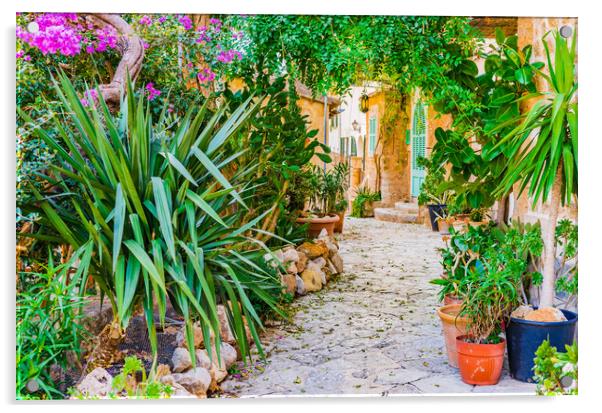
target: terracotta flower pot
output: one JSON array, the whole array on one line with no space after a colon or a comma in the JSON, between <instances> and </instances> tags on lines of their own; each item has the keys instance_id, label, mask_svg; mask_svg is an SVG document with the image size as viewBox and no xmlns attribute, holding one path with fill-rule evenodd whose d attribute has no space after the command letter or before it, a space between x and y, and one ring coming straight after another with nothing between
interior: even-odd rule
<instances>
[{"instance_id":1,"label":"terracotta flower pot","mask_svg":"<svg viewBox=\"0 0 602 413\"><path fill-rule=\"evenodd\" d=\"M455 304L461 305L463 303L463 299L460 298L456 296L450 295L449 294L444 297L444 305L448 305Z\"/></svg>"},{"instance_id":2,"label":"terracotta flower pot","mask_svg":"<svg viewBox=\"0 0 602 413\"><path fill-rule=\"evenodd\" d=\"M438 221L437 219L438 229L440 234L444 234L446 235L450 233L449 230L450 225L446 220L440 219Z\"/></svg>"},{"instance_id":3,"label":"terracotta flower pot","mask_svg":"<svg viewBox=\"0 0 602 413\"><path fill-rule=\"evenodd\" d=\"M456 338L467 333L467 325L469 320L465 317L458 317L461 308L461 304L449 304L438 308L437 311L442 323L442 329L450 366L454 367L458 367L458 357L456 347Z\"/></svg>"},{"instance_id":4,"label":"terracotta flower pot","mask_svg":"<svg viewBox=\"0 0 602 413\"><path fill-rule=\"evenodd\" d=\"M342 233L343 231L344 221L345 215L345 211L340 211L342 212L337 213L338 218L339 216L339 221L336 222L334 226L334 232L337 233Z\"/></svg>"},{"instance_id":5,"label":"terracotta flower pot","mask_svg":"<svg viewBox=\"0 0 602 413\"><path fill-rule=\"evenodd\" d=\"M488 224L489 221L474 221L470 220L469 222L468 220L468 225L473 226L471 227L475 227L482 226Z\"/></svg>"},{"instance_id":6,"label":"terracotta flower pot","mask_svg":"<svg viewBox=\"0 0 602 413\"><path fill-rule=\"evenodd\" d=\"M339 221L339 215L327 215L323 217L301 217L297 218L296 222L302 224L309 223L308 234L310 238L317 238L322 230L325 229L331 237L334 233L334 227L335 223Z\"/></svg>"},{"instance_id":7,"label":"terracotta flower pot","mask_svg":"<svg viewBox=\"0 0 602 413\"><path fill-rule=\"evenodd\" d=\"M457 336L456 344L458 355L458 364L462 379L465 383L473 385L494 385L498 383L501 375L506 344L505 340L497 344L479 344L466 342L467 335Z\"/></svg>"}]
</instances>

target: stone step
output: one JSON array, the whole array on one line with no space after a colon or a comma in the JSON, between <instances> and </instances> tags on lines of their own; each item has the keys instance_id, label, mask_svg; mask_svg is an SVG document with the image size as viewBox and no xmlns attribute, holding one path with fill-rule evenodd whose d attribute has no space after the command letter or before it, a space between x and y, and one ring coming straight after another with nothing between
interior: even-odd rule
<instances>
[{"instance_id":1,"label":"stone step","mask_svg":"<svg viewBox=\"0 0 602 413\"><path fill-rule=\"evenodd\" d=\"M375 208L374 213L375 219L382 221L401 223L417 223L417 215L405 212L396 208Z\"/></svg>"},{"instance_id":2,"label":"stone step","mask_svg":"<svg viewBox=\"0 0 602 413\"><path fill-rule=\"evenodd\" d=\"M399 201L394 204L395 208L408 214L418 214L419 210L418 204L416 203L412 203Z\"/></svg>"}]
</instances>

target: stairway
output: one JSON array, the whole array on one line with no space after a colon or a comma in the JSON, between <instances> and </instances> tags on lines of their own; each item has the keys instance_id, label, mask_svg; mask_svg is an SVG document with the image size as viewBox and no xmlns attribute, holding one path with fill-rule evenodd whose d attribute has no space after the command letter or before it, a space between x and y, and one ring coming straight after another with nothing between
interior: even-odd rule
<instances>
[{"instance_id":1,"label":"stairway","mask_svg":"<svg viewBox=\"0 0 602 413\"><path fill-rule=\"evenodd\" d=\"M380 207L374 208L374 213L375 219L382 221L401 223L417 223L419 209L417 203L400 202L396 202L393 207Z\"/></svg>"}]
</instances>

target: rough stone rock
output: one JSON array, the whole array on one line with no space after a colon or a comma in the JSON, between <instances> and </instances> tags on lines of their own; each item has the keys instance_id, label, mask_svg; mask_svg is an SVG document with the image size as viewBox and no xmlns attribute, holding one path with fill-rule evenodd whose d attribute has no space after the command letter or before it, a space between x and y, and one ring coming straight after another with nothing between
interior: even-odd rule
<instances>
[{"instance_id":1,"label":"rough stone rock","mask_svg":"<svg viewBox=\"0 0 602 413\"><path fill-rule=\"evenodd\" d=\"M343 261L341 256L338 253L329 258L331 259L330 260L334 266L336 270L336 273L342 273L343 271Z\"/></svg>"},{"instance_id":2,"label":"rough stone rock","mask_svg":"<svg viewBox=\"0 0 602 413\"><path fill-rule=\"evenodd\" d=\"M197 349L195 354L196 356L196 363L197 367L201 367L206 369L208 370L210 369L212 364L210 359L209 358L208 353L206 349Z\"/></svg>"},{"instance_id":3,"label":"rough stone rock","mask_svg":"<svg viewBox=\"0 0 602 413\"><path fill-rule=\"evenodd\" d=\"M194 348L200 348L203 344L203 337L201 327L197 324L193 324L194 340ZM176 336L176 344L180 347L186 347L185 328L183 327L178 332Z\"/></svg>"},{"instance_id":4,"label":"rough stone rock","mask_svg":"<svg viewBox=\"0 0 602 413\"><path fill-rule=\"evenodd\" d=\"M327 261L327 266L324 268L327 268L329 273L331 273L328 275L333 275L338 274L338 271L336 267L333 263L331 259L329 258Z\"/></svg>"},{"instance_id":5,"label":"rough stone rock","mask_svg":"<svg viewBox=\"0 0 602 413\"><path fill-rule=\"evenodd\" d=\"M304 271L306 267L307 263L309 259L307 256L307 255L300 251L298 251L299 259L297 263L296 264L297 269L299 273Z\"/></svg>"},{"instance_id":6,"label":"rough stone rock","mask_svg":"<svg viewBox=\"0 0 602 413\"><path fill-rule=\"evenodd\" d=\"M562 312L558 309L551 307L545 307L540 309L531 312L525 316L525 320L545 322L566 321L566 318Z\"/></svg>"},{"instance_id":7,"label":"rough stone rock","mask_svg":"<svg viewBox=\"0 0 602 413\"><path fill-rule=\"evenodd\" d=\"M271 267L276 268L278 267L279 263L283 262L283 258L284 258L282 250L275 250L277 251L272 251L272 254L268 253L266 253L263 257L264 259Z\"/></svg>"},{"instance_id":8,"label":"rough stone rock","mask_svg":"<svg viewBox=\"0 0 602 413\"><path fill-rule=\"evenodd\" d=\"M322 280L323 272L309 269L306 269L301 275L305 288L307 292L312 292L321 290L322 286Z\"/></svg>"},{"instance_id":9,"label":"rough stone rock","mask_svg":"<svg viewBox=\"0 0 602 413\"><path fill-rule=\"evenodd\" d=\"M318 236L318 239L328 238L329 236L328 232L324 227L320 232Z\"/></svg>"},{"instance_id":10,"label":"rough stone rock","mask_svg":"<svg viewBox=\"0 0 602 413\"><path fill-rule=\"evenodd\" d=\"M323 257L319 257L313 260L309 263L308 264L306 268L311 269L316 269L314 268L320 269L324 268L326 266L327 262L325 258Z\"/></svg>"},{"instance_id":11,"label":"rough stone rock","mask_svg":"<svg viewBox=\"0 0 602 413\"><path fill-rule=\"evenodd\" d=\"M173 391L172 396L179 397L192 397L193 395L183 386L175 380L172 374L167 374L169 375L162 376L158 378L161 383L166 384L172 387Z\"/></svg>"},{"instance_id":12,"label":"rough stone rock","mask_svg":"<svg viewBox=\"0 0 602 413\"><path fill-rule=\"evenodd\" d=\"M220 337L223 342L231 343L235 343L235 337L233 333L229 323L225 306L221 304L217 306L217 312L220 328Z\"/></svg>"},{"instance_id":13,"label":"rough stone rock","mask_svg":"<svg viewBox=\"0 0 602 413\"><path fill-rule=\"evenodd\" d=\"M181 347L177 347L172 356L172 361L174 368L173 372L179 373L183 372L187 370L192 367L192 363L191 359L190 354L187 348Z\"/></svg>"},{"instance_id":14,"label":"rough stone rock","mask_svg":"<svg viewBox=\"0 0 602 413\"><path fill-rule=\"evenodd\" d=\"M526 305L522 305L517 308L511 313L511 317L517 318L519 319L523 319L530 313L535 310L530 306Z\"/></svg>"},{"instance_id":15,"label":"rough stone rock","mask_svg":"<svg viewBox=\"0 0 602 413\"><path fill-rule=\"evenodd\" d=\"M294 295L296 288L296 275L294 274L287 274L289 273L281 275L281 283L285 288L286 286L286 292Z\"/></svg>"},{"instance_id":16,"label":"rough stone rock","mask_svg":"<svg viewBox=\"0 0 602 413\"><path fill-rule=\"evenodd\" d=\"M113 378L106 370L100 367L96 367L93 371L86 375L82 381L77 386L78 391L84 396L89 397L106 397L108 393L112 391L112 384Z\"/></svg>"},{"instance_id":17,"label":"rough stone rock","mask_svg":"<svg viewBox=\"0 0 602 413\"><path fill-rule=\"evenodd\" d=\"M309 242L305 242L298 247L298 251L304 253L310 259L314 259L328 254L328 249L323 241L318 241L314 243Z\"/></svg>"},{"instance_id":18,"label":"rough stone rock","mask_svg":"<svg viewBox=\"0 0 602 413\"><path fill-rule=\"evenodd\" d=\"M298 262L300 257L298 252L295 248L291 246L292 247L288 247L283 250L283 262L292 262L296 263Z\"/></svg>"},{"instance_id":19,"label":"rough stone rock","mask_svg":"<svg viewBox=\"0 0 602 413\"><path fill-rule=\"evenodd\" d=\"M208 370L201 367L197 367L184 373L175 373L172 375L174 380L188 391L198 397L204 397L211 383L212 378Z\"/></svg>"},{"instance_id":20,"label":"rough stone rock","mask_svg":"<svg viewBox=\"0 0 602 413\"><path fill-rule=\"evenodd\" d=\"M294 274L298 273L298 270L296 265L295 262L291 262L287 265L286 270L288 274Z\"/></svg>"},{"instance_id":21,"label":"rough stone rock","mask_svg":"<svg viewBox=\"0 0 602 413\"><path fill-rule=\"evenodd\" d=\"M165 364L159 364L157 368L156 374L155 376L157 379L162 377L164 376L171 375L171 371L169 365Z\"/></svg>"},{"instance_id":22,"label":"rough stone rock","mask_svg":"<svg viewBox=\"0 0 602 413\"><path fill-rule=\"evenodd\" d=\"M305 295L307 291L306 290L304 282L302 278L298 275L295 276L296 284L296 293L299 295Z\"/></svg>"}]
</instances>

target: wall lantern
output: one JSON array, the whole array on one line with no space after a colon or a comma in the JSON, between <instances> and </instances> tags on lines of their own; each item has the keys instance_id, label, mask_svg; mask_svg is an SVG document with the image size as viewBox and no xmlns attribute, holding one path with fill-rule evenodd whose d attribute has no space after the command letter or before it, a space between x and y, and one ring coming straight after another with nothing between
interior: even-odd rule
<instances>
[{"instance_id":1,"label":"wall lantern","mask_svg":"<svg viewBox=\"0 0 602 413\"><path fill-rule=\"evenodd\" d=\"M359 108L362 113L367 113L369 109L368 102L368 96L364 91L360 97L360 106Z\"/></svg>"}]
</instances>

